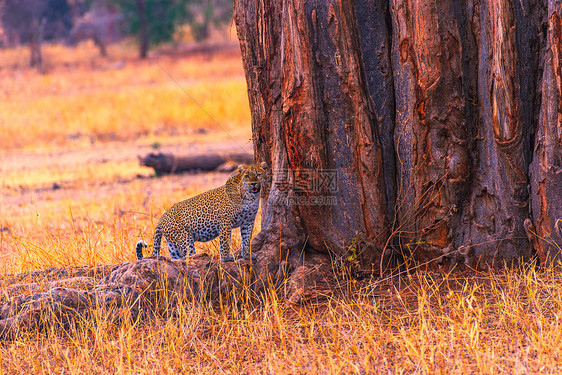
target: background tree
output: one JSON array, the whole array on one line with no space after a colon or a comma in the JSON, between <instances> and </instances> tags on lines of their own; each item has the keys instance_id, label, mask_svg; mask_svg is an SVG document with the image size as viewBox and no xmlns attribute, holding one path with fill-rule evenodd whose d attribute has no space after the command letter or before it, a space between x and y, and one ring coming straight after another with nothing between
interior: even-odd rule
<instances>
[{"instance_id":1,"label":"background tree","mask_svg":"<svg viewBox=\"0 0 562 375\"><path fill-rule=\"evenodd\" d=\"M122 37L122 24L123 18L118 7L110 0L94 0L90 1L80 0L75 0L72 4L74 19L74 25L68 36L67 43L73 46L82 41L91 39L98 48L101 56L107 56L107 45L118 40Z\"/></svg>"},{"instance_id":2,"label":"background tree","mask_svg":"<svg viewBox=\"0 0 562 375\"><path fill-rule=\"evenodd\" d=\"M190 29L195 41L199 42L207 39L210 35L210 30L212 26L223 26L231 22L232 16L233 0L190 0L187 5L186 20L190 27Z\"/></svg>"},{"instance_id":3,"label":"background tree","mask_svg":"<svg viewBox=\"0 0 562 375\"><path fill-rule=\"evenodd\" d=\"M133 1L121 0L114 0L121 9L124 17L125 31L138 36L140 49L139 53L141 58L145 58L150 47L161 43L171 41L178 29L186 23L190 26L194 39L198 42L208 38L211 26L221 26L229 22L232 18L232 0L175 0L171 1L155 0L137 0Z\"/></svg>"},{"instance_id":4,"label":"background tree","mask_svg":"<svg viewBox=\"0 0 562 375\"><path fill-rule=\"evenodd\" d=\"M543 263L559 259L562 241L555 229L556 220L562 218L562 109L559 60L562 2L536 0L481 2L423 0L283 1L236 0L235 17L247 79L256 157L272 165L273 183L264 200L262 231L251 243L255 251L261 251L260 261L273 271L284 258L295 259L300 252L344 257L356 252L364 267L383 270L389 253L415 262L436 261L446 264L464 263L477 268L527 260L536 254ZM333 171L337 177L336 191L311 191L318 171ZM337 204L311 204L313 195L336 198Z\"/></svg>"},{"instance_id":5,"label":"background tree","mask_svg":"<svg viewBox=\"0 0 562 375\"><path fill-rule=\"evenodd\" d=\"M0 19L5 32L11 35L11 39L17 39L20 44L29 44L31 53L30 60L30 66L37 66L40 71L43 70L41 47L42 40L52 40L64 37L72 27L72 18L71 9L66 0L0 0Z\"/></svg>"},{"instance_id":6,"label":"background tree","mask_svg":"<svg viewBox=\"0 0 562 375\"><path fill-rule=\"evenodd\" d=\"M186 11L186 0L137 0L133 1L127 0L115 0L115 4L119 6L122 12L125 31L129 33L137 36L139 43L139 55L142 59L147 57L148 49L153 45L172 40L178 26L182 25L185 19Z\"/></svg>"}]
</instances>

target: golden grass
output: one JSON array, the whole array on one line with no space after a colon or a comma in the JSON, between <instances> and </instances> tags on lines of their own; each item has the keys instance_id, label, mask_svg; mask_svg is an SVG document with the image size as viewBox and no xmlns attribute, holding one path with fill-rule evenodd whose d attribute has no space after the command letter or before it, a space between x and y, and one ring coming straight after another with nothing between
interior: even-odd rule
<instances>
[{"instance_id":1,"label":"golden grass","mask_svg":"<svg viewBox=\"0 0 562 375\"><path fill-rule=\"evenodd\" d=\"M562 373L562 276L557 268L537 271L532 264L514 270L441 274L414 271L382 280L353 280L345 270L337 270L340 282L334 294L321 301L302 306L288 306L282 295L270 291L258 304L245 303L212 307L205 303L180 302L180 306L169 306L168 314L159 313L140 319L127 318L128 311L95 311L91 316L79 318L79 325L63 328L56 324L41 332L22 333L14 340L0 344L0 373L138 374L167 373L257 373L280 374L348 373L495 374ZM193 129L213 125L152 62L137 62L131 55L137 52L127 46L112 46L109 54L126 63L120 70L81 47L73 52L57 45L46 48L49 73L44 77L25 67L21 51L0 51L0 129L2 154L0 208L0 272L4 274L51 267L110 264L134 260L133 245L139 239L151 240L156 218L174 202L225 182L226 175L210 174L150 178L152 172L138 166L135 156L117 151L160 142L163 147L175 143L229 141L222 132L199 135ZM216 120L239 138L249 137L249 119L244 81L238 55L186 58L160 57L158 61L202 102ZM196 247L216 256L218 245L214 242ZM22 126L31 134L22 138ZM1 296L9 285L0 285ZM126 318L116 324L115 315ZM90 158L100 152L104 157ZM51 189L55 182L61 189Z\"/></svg>"},{"instance_id":2,"label":"golden grass","mask_svg":"<svg viewBox=\"0 0 562 375\"><path fill-rule=\"evenodd\" d=\"M115 263L132 259L131 246L140 236L149 238L155 219L142 214L158 217L166 206L214 186L220 185L224 176L199 181L192 178L188 187L179 186L177 178L138 180L137 176L152 176L152 170L138 166L137 156L152 151L150 145L181 151L181 145L195 145L202 149L213 142L232 143L231 136L242 143L251 137L248 101L240 55L231 49L210 54L172 55L156 52L146 61L137 60L134 45L126 41L109 47L107 59L100 58L92 43L84 43L73 49L58 45L45 45L43 50L47 74L42 75L27 66L28 48L0 49L0 188L0 271L15 272L60 265ZM127 212L142 211L141 215Z\"/></svg>"},{"instance_id":3,"label":"golden grass","mask_svg":"<svg viewBox=\"0 0 562 375\"><path fill-rule=\"evenodd\" d=\"M115 314L127 315L126 311L117 312L97 311L93 316L84 318L79 325L63 330L55 325L46 331L21 334L16 341L2 346L2 370L8 372L48 373L54 370L67 373L248 373L346 373L499 374L560 373L562 292L560 273L550 269L538 272L529 267L479 275L440 274L417 272L381 282L357 283L343 275L338 293L327 297L324 302L302 306L288 306L278 294L271 293L258 304L221 305L217 310L204 303L184 303L171 307L168 313L138 319L128 318L115 325Z\"/></svg>"},{"instance_id":4,"label":"golden grass","mask_svg":"<svg viewBox=\"0 0 562 375\"><path fill-rule=\"evenodd\" d=\"M249 122L249 117L239 109L247 106L247 100L240 95L234 95L244 90L245 82L242 79L217 83L205 83L199 82L187 85L190 94L197 98L203 108L213 108L213 120L205 115L199 107L179 91L177 86L166 82L154 87L137 87L128 91L128 87L124 87L119 91L100 89L90 92L75 93L68 97L58 95L41 97L22 101L0 102L0 113L4 114L1 119L2 147L8 149L48 143L58 145L65 145L69 137L92 137L96 140L125 140L163 133L189 134L189 128L216 127L214 120L227 130L233 129L233 123ZM65 128L65 134L61 134L59 126ZM25 137L21 132L25 128ZM215 94L218 88L220 95Z\"/></svg>"},{"instance_id":5,"label":"golden grass","mask_svg":"<svg viewBox=\"0 0 562 375\"><path fill-rule=\"evenodd\" d=\"M51 68L48 74L40 75L34 70L17 64L17 69L0 69L0 149L4 151L25 148L72 146L78 140L92 141L135 140L169 134L175 135L188 134L199 128L232 131L243 126L248 134L250 121L245 82L239 54L228 52L205 56L201 55L188 58L176 58L168 56L158 56L139 63L131 57L116 60L110 52L111 60L92 65L78 61L61 63ZM84 46L76 51L59 46L45 46L46 55L61 56L85 55ZM0 62L9 66L11 50L0 50ZM176 81L186 91L188 96L177 86Z\"/></svg>"},{"instance_id":6,"label":"golden grass","mask_svg":"<svg viewBox=\"0 0 562 375\"><path fill-rule=\"evenodd\" d=\"M227 177L223 174L210 175L208 180L193 181L187 188L179 189L173 175L156 179L131 180L120 185L121 191L114 186L106 186L100 185L88 187L70 197L65 195L65 189L43 192L40 198L32 198L30 202L25 200L2 209L4 220L0 224L4 231L0 232L0 268L5 273L16 273L57 266L66 266L112 264L134 260L133 246L141 237L150 242L157 220L164 211L176 202L222 184ZM200 245L196 247L214 255L218 255L218 241ZM234 237L236 244L240 242L239 234L236 230ZM259 222L255 230L259 230Z\"/></svg>"}]
</instances>

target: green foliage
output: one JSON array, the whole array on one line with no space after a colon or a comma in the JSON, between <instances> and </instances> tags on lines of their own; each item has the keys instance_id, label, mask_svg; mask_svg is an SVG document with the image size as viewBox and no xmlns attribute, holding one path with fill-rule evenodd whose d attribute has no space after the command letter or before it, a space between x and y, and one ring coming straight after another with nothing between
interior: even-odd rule
<instances>
[{"instance_id":1,"label":"green foliage","mask_svg":"<svg viewBox=\"0 0 562 375\"><path fill-rule=\"evenodd\" d=\"M212 25L219 26L229 23L232 19L233 0L188 0L186 19L190 26L193 37L197 42L206 39L209 35L209 30Z\"/></svg>"},{"instance_id":2,"label":"green foliage","mask_svg":"<svg viewBox=\"0 0 562 375\"><path fill-rule=\"evenodd\" d=\"M182 24L186 17L187 4L190 0L113 0L115 4L119 6L122 12L124 21L125 29L124 31L142 38L142 29L144 20L146 20L146 36L148 45L156 45L171 40L178 26Z\"/></svg>"},{"instance_id":3,"label":"green foliage","mask_svg":"<svg viewBox=\"0 0 562 375\"><path fill-rule=\"evenodd\" d=\"M360 240L356 237L352 239L352 243L349 248L349 252L348 261L352 262L356 260L358 257L358 248Z\"/></svg>"},{"instance_id":4,"label":"green foliage","mask_svg":"<svg viewBox=\"0 0 562 375\"><path fill-rule=\"evenodd\" d=\"M185 23L189 24L196 42L208 38L210 27L214 25L218 26L226 24L232 19L232 12L233 0L111 0L115 5L119 6L122 12L125 28L125 32L137 36L141 44L145 43L147 47L170 41L180 26ZM147 32L143 34L143 24Z\"/></svg>"}]
</instances>

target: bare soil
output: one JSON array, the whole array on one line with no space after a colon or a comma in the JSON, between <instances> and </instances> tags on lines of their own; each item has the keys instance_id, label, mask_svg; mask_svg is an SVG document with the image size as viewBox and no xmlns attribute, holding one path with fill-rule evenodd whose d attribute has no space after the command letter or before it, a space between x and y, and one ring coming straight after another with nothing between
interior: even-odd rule
<instances>
[{"instance_id":1,"label":"bare soil","mask_svg":"<svg viewBox=\"0 0 562 375\"><path fill-rule=\"evenodd\" d=\"M81 178L74 179L70 178L62 180L55 175L50 178L43 178L37 183L20 183L16 180L3 181L0 193L0 202L2 207L17 206L31 202L52 201L72 199L83 199L92 200L116 191L125 191L132 182L141 183L142 189L154 195L193 186L199 187L203 190L223 184L226 177L225 173L190 173L164 176L155 178L153 169L138 165L138 157L154 151L185 155L215 152L243 151L252 152L252 144L246 139L231 139L214 131L208 136L220 141L212 144L205 139L206 135L190 138L176 139L164 144L141 144L134 142L97 143L87 147L71 148L64 148L33 152L28 151L12 152L0 158L0 168L3 176L11 173L44 174L45 169L76 171L86 167L103 170L104 166L110 163L121 163L129 167L121 173L111 174L106 178L86 181Z\"/></svg>"}]
</instances>

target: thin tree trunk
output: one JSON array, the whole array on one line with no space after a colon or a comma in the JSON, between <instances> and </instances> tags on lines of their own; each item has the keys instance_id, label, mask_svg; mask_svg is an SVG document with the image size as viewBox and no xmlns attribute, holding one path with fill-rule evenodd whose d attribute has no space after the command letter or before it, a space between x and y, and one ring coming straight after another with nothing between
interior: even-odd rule
<instances>
[{"instance_id":1,"label":"thin tree trunk","mask_svg":"<svg viewBox=\"0 0 562 375\"><path fill-rule=\"evenodd\" d=\"M42 52L43 34L46 21L44 18L39 18L40 17L31 20L31 38L29 43L30 47L30 67L36 67L41 74L44 73L44 69L43 62Z\"/></svg>"},{"instance_id":2,"label":"thin tree trunk","mask_svg":"<svg viewBox=\"0 0 562 375\"><path fill-rule=\"evenodd\" d=\"M139 41L140 45L139 48L139 57L144 60L147 57L149 45L148 41L147 26L147 16L145 0L136 0L136 4L137 10L139 17L140 28Z\"/></svg>"}]
</instances>

